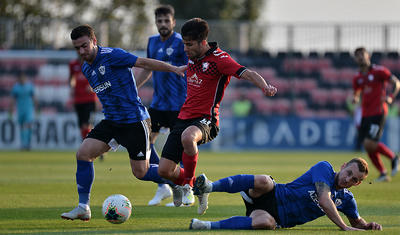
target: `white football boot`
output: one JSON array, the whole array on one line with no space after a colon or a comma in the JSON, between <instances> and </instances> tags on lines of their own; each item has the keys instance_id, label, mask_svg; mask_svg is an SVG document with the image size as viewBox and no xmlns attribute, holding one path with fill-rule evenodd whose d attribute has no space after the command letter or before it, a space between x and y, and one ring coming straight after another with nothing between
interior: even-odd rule
<instances>
[{"instance_id":1,"label":"white football boot","mask_svg":"<svg viewBox=\"0 0 400 235\"><path fill-rule=\"evenodd\" d=\"M196 230L210 230L211 228L211 222L209 221L205 221L199 220L195 218L193 220L192 218L189 229Z\"/></svg>"},{"instance_id":2,"label":"white football boot","mask_svg":"<svg viewBox=\"0 0 400 235\"><path fill-rule=\"evenodd\" d=\"M154 197L148 203L149 206L154 206L160 204L162 200L166 199L172 196L172 192L170 186L166 184L162 184L164 185L158 187Z\"/></svg>"},{"instance_id":3,"label":"white football boot","mask_svg":"<svg viewBox=\"0 0 400 235\"><path fill-rule=\"evenodd\" d=\"M176 185L172 187L173 197L173 202L175 206L176 207L180 207L182 204L182 199L183 193L182 186L178 185Z\"/></svg>"},{"instance_id":4,"label":"white football boot","mask_svg":"<svg viewBox=\"0 0 400 235\"><path fill-rule=\"evenodd\" d=\"M184 206L189 206L193 204L194 204L194 197L192 188L189 184L185 184L182 188L183 191L182 202Z\"/></svg>"},{"instance_id":5,"label":"white football boot","mask_svg":"<svg viewBox=\"0 0 400 235\"><path fill-rule=\"evenodd\" d=\"M198 210L197 211L199 215L203 215L206 211L208 208L208 200L209 194L212 190L212 185L210 179L209 181L205 175L206 174L201 174L200 176L196 177L193 190L195 195L197 195L199 202Z\"/></svg>"},{"instance_id":6,"label":"white football boot","mask_svg":"<svg viewBox=\"0 0 400 235\"><path fill-rule=\"evenodd\" d=\"M72 211L61 214L61 218L68 220L81 219L79 220L88 221L91 219L91 212L90 207L85 208L79 205L80 206L78 206L72 210Z\"/></svg>"},{"instance_id":7,"label":"white football boot","mask_svg":"<svg viewBox=\"0 0 400 235\"><path fill-rule=\"evenodd\" d=\"M172 202L165 204L166 207L175 207L175 204Z\"/></svg>"}]
</instances>

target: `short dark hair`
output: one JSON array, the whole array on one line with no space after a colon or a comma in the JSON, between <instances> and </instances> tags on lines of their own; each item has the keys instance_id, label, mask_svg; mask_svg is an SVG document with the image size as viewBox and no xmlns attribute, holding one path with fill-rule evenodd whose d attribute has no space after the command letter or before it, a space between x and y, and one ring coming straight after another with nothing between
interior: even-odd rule
<instances>
[{"instance_id":1,"label":"short dark hair","mask_svg":"<svg viewBox=\"0 0 400 235\"><path fill-rule=\"evenodd\" d=\"M369 171L368 163L362 158L354 158L347 163L347 164L354 163L356 163L360 172L365 173L365 176L367 176Z\"/></svg>"},{"instance_id":2,"label":"short dark hair","mask_svg":"<svg viewBox=\"0 0 400 235\"><path fill-rule=\"evenodd\" d=\"M363 53L367 52L366 48L364 47L359 47L355 49L354 54L355 55L359 53Z\"/></svg>"},{"instance_id":3,"label":"short dark hair","mask_svg":"<svg viewBox=\"0 0 400 235\"><path fill-rule=\"evenodd\" d=\"M91 26L86 24L87 25L81 25L77 27L72 30L70 36L72 40L75 40L79 38L84 36L88 36L90 39L94 39L96 38L94 30Z\"/></svg>"},{"instance_id":4,"label":"short dark hair","mask_svg":"<svg viewBox=\"0 0 400 235\"><path fill-rule=\"evenodd\" d=\"M208 35L209 29L208 23L204 20L200 18L193 18L185 22L181 29L181 33L183 38L186 40L195 40L199 42L207 39Z\"/></svg>"},{"instance_id":5,"label":"short dark hair","mask_svg":"<svg viewBox=\"0 0 400 235\"><path fill-rule=\"evenodd\" d=\"M174 14L175 12L173 6L169 5L162 5L156 8L154 14L155 12L155 17L159 16L160 15L168 15L168 14L172 15L172 18L174 18Z\"/></svg>"}]
</instances>

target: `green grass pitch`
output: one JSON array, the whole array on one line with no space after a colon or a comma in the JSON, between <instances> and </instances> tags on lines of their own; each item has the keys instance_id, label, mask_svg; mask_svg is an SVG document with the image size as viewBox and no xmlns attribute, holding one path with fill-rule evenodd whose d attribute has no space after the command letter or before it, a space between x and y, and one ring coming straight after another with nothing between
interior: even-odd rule
<instances>
[{"instance_id":1,"label":"green grass pitch","mask_svg":"<svg viewBox=\"0 0 400 235\"><path fill-rule=\"evenodd\" d=\"M239 194L216 193L210 194L209 209L204 216L197 216L197 201L194 207L169 208L164 206L165 202L161 206L149 207L146 203L153 197L156 187L155 183L138 181L132 174L126 152L109 153L103 162L95 160L95 180L92 190L91 199L92 219L88 222L77 220L72 221L62 220L59 215L74 208L77 204L77 197L75 179L76 162L73 152L12 152L0 151L0 234L166 234L265 234L266 231L192 231L188 230L191 218L200 218L206 220L220 220L236 215L244 215L244 207ZM271 174L278 183L285 183L293 180L318 161L327 160L339 171L341 164L352 158L366 155L361 153L303 152L254 152L216 153L202 151L200 155L196 174L205 173L212 180L236 174ZM357 199L360 214L368 221L375 221L383 225L384 231L378 234L400 234L400 174L389 183L374 183L373 179L377 177L377 171L371 165L371 172L366 181L359 186L351 189ZM133 205L133 214L127 222L119 225L111 224L104 220L101 214L101 206L106 197L118 193L128 196ZM282 229L268 233L291 234L337 234L340 230L326 216L312 222L289 229ZM385 165L390 168L389 161L384 159Z\"/></svg>"}]
</instances>

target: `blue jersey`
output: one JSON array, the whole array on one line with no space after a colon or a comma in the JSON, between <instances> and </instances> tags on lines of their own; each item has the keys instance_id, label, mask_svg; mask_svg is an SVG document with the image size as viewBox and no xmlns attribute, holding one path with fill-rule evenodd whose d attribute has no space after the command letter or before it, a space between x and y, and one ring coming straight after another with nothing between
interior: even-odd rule
<instances>
[{"instance_id":1,"label":"blue jersey","mask_svg":"<svg viewBox=\"0 0 400 235\"><path fill-rule=\"evenodd\" d=\"M186 77L181 77L175 73L167 72L154 71L152 72L154 90L152 102L150 107L158 110L167 111L179 111L186 98ZM175 32L165 41L161 41L160 35L156 35L149 38L147 49L147 57L150 58L160 60L176 66L186 65L188 61L184 48L181 35Z\"/></svg>"},{"instance_id":2,"label":"blue jersey","mask_svg":"<svg viewBox=\"0 0 400 235\"><path fill-rule=\"evenodd\" d=\"M324 215L325 215L319 204L315 184L317 182L322 182L327 184L331 190L332 199L338 210L342 212L347 216L351 218L359 218L359 214L357 209L357 205L352 193L346 189L336 190L334 187L334 183L335 173L331 165L327 161L322 161L313 166L313 167L301 176L292 182L287 184L276 184L276 190L275 194L277 202L277 206L281 227L291 227L306 223Z\"/></svg>"},{"instance_id":3,"label":"blue jersey","mask_svg":"<svg viewBox=\"0 0 400 235\"><path fill-rule=\"evenodd\" d=\"M110 120L119 123L130 123L139 122L148 118L149 118L149 114L138 96L135 79L131 68L134 66L138 57L119 48L108 48L98 46L98 50L97 55L92 64L84 63L82 67L82 71L102 104L103 108L103 112L106 120Z\"/></svg>"},{"instance_id":4,"label":"blue jersey","mask_svg":"<svg viewBox=\"0 0 400 235\"><path fill-rule=\"evenodd\" d=\"M25 82L24 84L18 83L13 86L11 93L14 98L15 97L18 114L20 116L22 115L31 117L28 119L33 119L34 105L33 97L34 95L34 88L33 84L29 82Z\"/></svg>"}]
</instances>

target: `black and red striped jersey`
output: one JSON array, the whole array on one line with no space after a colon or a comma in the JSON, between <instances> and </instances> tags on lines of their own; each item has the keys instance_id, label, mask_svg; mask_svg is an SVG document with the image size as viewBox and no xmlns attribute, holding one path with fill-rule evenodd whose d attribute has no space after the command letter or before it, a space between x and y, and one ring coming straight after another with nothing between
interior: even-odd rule
<instances>
[{"instance_id":1,"label":"black and red striped jersey","mask_svg":"<svg viewBox=\"0 0 400 235\"><path fill-rule=\"evenodd\" d=\"M205 56L195 61L189 59L187 73L187 97L180 111L178 118L183 119L189 119L201 117L208 117L215 120L218 126L219 122L219 107L224 95L224 91L229 83L232 75L239 78L246 68L233 60L229 54L221 50L216 43L209 43L210 47Z\"/></svg>"}]
</instances>

